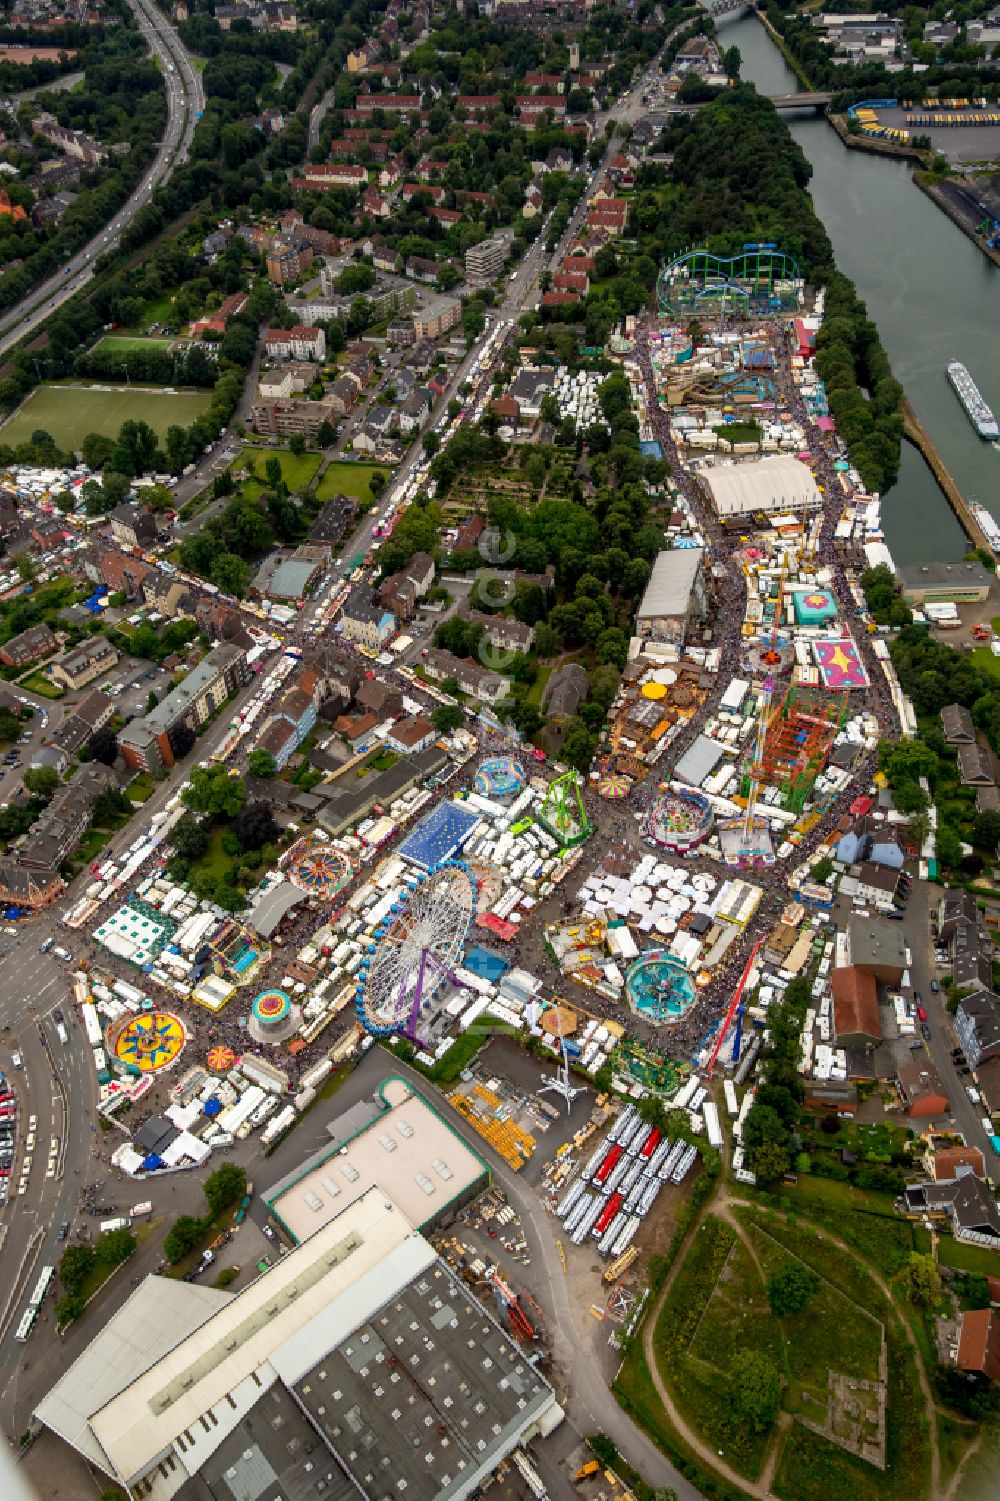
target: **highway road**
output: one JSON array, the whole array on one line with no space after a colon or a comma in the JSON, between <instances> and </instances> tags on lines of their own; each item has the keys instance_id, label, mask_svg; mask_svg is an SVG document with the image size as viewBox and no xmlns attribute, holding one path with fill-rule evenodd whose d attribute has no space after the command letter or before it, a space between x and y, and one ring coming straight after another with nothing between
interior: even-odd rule
<instances>
[{"instance_id":1,"label":"highway road","mask_svg":"<svg viewBox=\"0 0 1000 1501\"><path fill-rule=\"evenodd\" d=\"M168 174L186 159L198 115L204 110L204 94L200 74L169 21L157 9L153 0L128 0L138 26L163 66L168 106L168 122L157 155L133 193L101 233L66 263L61 272L44 282L18 305L0 318L0 354L7 351L46 320L61 305L85 287L92 277L94 263L102 253L117 246L121 235Z\"/></svg>"}]
</instances>

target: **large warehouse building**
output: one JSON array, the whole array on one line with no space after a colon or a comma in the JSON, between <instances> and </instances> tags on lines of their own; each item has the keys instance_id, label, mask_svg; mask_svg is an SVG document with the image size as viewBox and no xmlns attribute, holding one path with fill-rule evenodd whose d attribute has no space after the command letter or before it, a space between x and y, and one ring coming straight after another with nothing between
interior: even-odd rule
<instances>
[{"instance_id":1,"label":"large warehouse building","mask_svg":"<svg viewBox=\"0 0 1000 1501\"><path fill-rule=\"evenodd\" d=\"M292 1241L301 1242L376 1184L385 1184L411 1225L424 1231L450 1221L458 1210L489 1187L489 1167L430 1105L402 1079L391 1077L382 1084L377 1101L362 1101L327 1126L331 1144L320 1149L294 1172L268 1189L263 1196L273 1223Z\"/></svg>"},{"instance_id":2,"label":"large warehouse building","mask_svg":"<svg viewBox=\"0 0 1000 1501\"><path fill-rule=\"evenodd\" d=\"M234 1296L149 1276L40 1404L34 1415L138 1501L357 1501L465 1501L519 1443L554 1429L564 1415L547 1381L379 1187L373 1188Z\"/></svg>"},{"instance_id":3,"label":"large warehouse building","mask_svg":"<svg viewBox=\"0 0 1000 1501\"><path fill-rule=\"evenodd\" d=\"M697 478L723 524L735 525L757 516L766 517L780 513L801 516L804 510L813 510L821 505L822 497L811 471L799 459L784 455L774 455L746 462L708 465L698 471Z\"/></svg>"}]
</instances>

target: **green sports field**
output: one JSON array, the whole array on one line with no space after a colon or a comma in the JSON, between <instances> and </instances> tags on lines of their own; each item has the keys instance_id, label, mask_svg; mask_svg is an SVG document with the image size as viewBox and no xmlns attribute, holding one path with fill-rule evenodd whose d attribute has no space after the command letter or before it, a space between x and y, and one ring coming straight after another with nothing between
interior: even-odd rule
<instances>
[{"instance_id":1,"label":"green sports field","mask_svg":"<svg viewBox=\"0 0 1000 1501\"><path fill-rule=\"evenodd\" d=\"M104 335L94 347L94 352L121 353L145 352L150 350L169 351L177 341L175 338L169 337L114 335Z\"/></svg>"},{"instance_id":2,"label":"green sports field","mask_svg":"<svg viewBox=\"0 0 1000 1501\"><path fill-rule=\"evenodd\" d=\"M92 432L115 438L123 422L129 419L146 421L162 440L171 425L188 426L210 406L211 392L170 393L150 388L85 387L78 385L43 385L32 392L21 407L0 429L0 443L13 446L30 441L33 432L40 429L48 432L59 447L79 451L85 437Z\"/></svg>"}]
</instances>

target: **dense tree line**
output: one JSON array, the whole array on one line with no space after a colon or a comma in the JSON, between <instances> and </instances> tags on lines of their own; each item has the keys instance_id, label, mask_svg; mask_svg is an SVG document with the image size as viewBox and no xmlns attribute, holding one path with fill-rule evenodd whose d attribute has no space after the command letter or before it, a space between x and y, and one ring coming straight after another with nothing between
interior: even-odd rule
<instances>
[{"instance_id":1,"label":"dense tree line","mask_svg":"<svg viewBox=\"0 0 1000 1501\"><path fill-rule=\"evenodd\" d=\"M896 479L903 433L902 386L894 378L877 330L849 279L836 271L828 280L823 323L817 335L815 365L824 382L829 407L852 460L869 491L884 492Z\"/></svg>"}]
</instances>

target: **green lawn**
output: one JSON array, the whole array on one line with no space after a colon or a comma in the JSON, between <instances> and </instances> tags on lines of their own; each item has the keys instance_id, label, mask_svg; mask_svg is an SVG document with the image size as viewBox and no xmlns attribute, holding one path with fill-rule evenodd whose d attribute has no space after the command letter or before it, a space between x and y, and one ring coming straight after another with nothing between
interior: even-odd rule
<instances>
[{"instance_id":1,"label":"green lawn","mask_svg":"<svg viewBox=\"0 0 1000 1501\"><path fill-rule=\"evenodd\" d=\"M990 1276L1000 1276L1000 1252L993 1251L986 1247L961 1242L946 1234L940 1234L937 1244L937 1259L939 1264L975 1274Z\"/></svg>"},{"instance_id":2,"label":"green lawn","mask_svg":"<svg viewBox=\"0 0 1000 1501\"><path fill-rule=\"evenodd\" d=\"M13 446L30 441L33 432L39 429L49 432L60 448L78 451L87 435L94 432L115 438L123 422L129 419L144 419L162 440L171 425L188 426L211 406L211 391L169 394L154 388L122 388L42 385L34 390L18 410L0 430L3 442Z\"/></svg>"},{"instance_id":3,"label":"green lawn","mask_svg":"<svg viewBox=\"0 0 1000 1501\"><path fill-rule=\"evenodd\" d=\"M250 495L261 492L264 488L263 479L267 460L272 457L278 458L281 468L282 478L290 493L301 493L306 489L318 470L322 457L316 453L308 452L299 457L287 450L256 445L243 451L232 467L233 478L238 478L246 469L249 463L253 463L259 482L244 481L244 492Z\"/></svg>"},{"instance_id":4,"label":"green lawn","mask_svg":"<svg viewBox=\"0 0 1000 1501\"><path fill-rule=\"evenodd\" d=\"M346 461L333 461L322 474L317 490L317 497L322 500L329 499L338 494L343 494L363 501L371 499L369 484L370 476L377 470L388 476L390 471L388 466Z\"/></svg>"},{"instance_id":5,"label":"green lawn","mask_svg":"<svg viewBox=\"0 0 1000 1501\"><path fill-rule=\"evenodd\" d=\"M155 778L148 773L140 773L127 785L126 794L133 803L144 803L154 791L156 784Z\"/></svg>"},{"instance_id":6,"label":"green lawn","mask_svg":"<svg viewBox=\"0 0 1000 1501\"><path fill-rule=\"evenodd\" d=\"M18 680L19 684L32 692L49 699L60 699L65 695L65 690L53 683L39 670L35 670Z\"/></svg>"}]
</instances>

